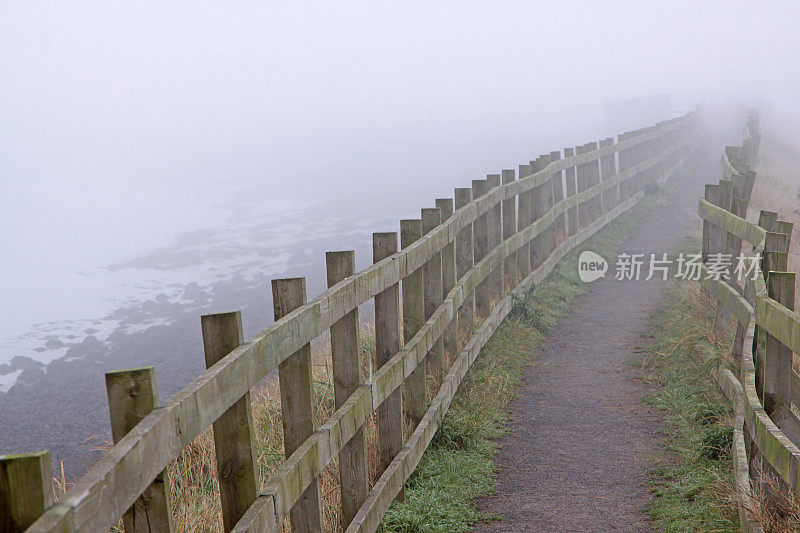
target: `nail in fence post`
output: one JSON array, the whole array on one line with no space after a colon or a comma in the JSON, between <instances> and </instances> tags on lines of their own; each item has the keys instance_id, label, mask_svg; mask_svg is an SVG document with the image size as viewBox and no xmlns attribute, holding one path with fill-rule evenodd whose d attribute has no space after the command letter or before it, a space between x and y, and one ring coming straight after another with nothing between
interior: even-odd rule
<instances>
[{"instance_id":1,"label":"nail in fence post","mask_svg":"<svg viewBox=\"0 0 800 533\"><path fill-rule=\"evenodd\" d=\"M442 294L444 299L455 285L456 277L455 240L448 243L442 250ZM446 327L443 334L443 346L445 353L449 359L448 366L458 356L457 320L453 319ZM454 208L454 203L453 199L435 199L435 206L439 208L443 224L453 216Z\"/></svg>"},{"instance_id":2,"label":"nail in fence post","mask_svg":"<svg viewBox=\"0 0 800 533\"><path fill-rule=\"evenodd\" d=\"M307 343L278 365L285 457L288 458L314 432L313 409L313 382L310 343ZM294 531L303 532L316 532L322 530L321 504L318 480L314 478L289 512ZM307 298L305 278L294 278L276 279L271 282L275 322L306 303Z\"/></svg>"},{"instance_id":3,"label":"nail in fence post","mask_svg":"<svg viewBox=\"0 0 800 533\"><path fill-rule=\"evenodd\" d=\"M424 292L424 318L426 322L430 318L442 302L442 267L441 252L437 252L427 261L423 268ZM443 340L440 336L434 343L427 356L430 372L437 383L441 383L444 368L443 347ZM427 235L441 223L441 214L439 208L423 208L421 212L422 235Z\"/></svg>"},{"instance_id":4,"label":"nail in fence post","mask_svg":"<svg viewBox=\"0 0 800 533\"><path fill-rule=\"evenodd\" d=\"M768 414L774 413L779 407L784 406L789 409L791 402L792 350L767 333L764 390L764 408ZM794 303L795 275L791 272L785 272L769 271L766 281L768 296L790 310L794 311Z\"/></svg>"},{"instance_id":5,"label":"nail in fence post","mask_svg":"<svg viewBox=\"0 0 800 533\"><path fill-rule=\"evenodd\" d=\"M259 488L257 481L255 439L251 411L250 393L247 392L213 423L213 428L224 530L230 531L257 497ZM233 312L205 315L201 317L201 325L206 367L211 367L244 342L240 311Z\"/></svg>"},{"instance_id":6,"label":"nail in fence post","mask_svg":"<svg viewBox=\"0 0 800 533\"><path fill-rule=\"evenodd\" d=\"M565 169L565 178L566 200L573 197L577 194L576 166L570 166ZM568 231L567 235L571 236L576 234L578 230L578 207L576 205L567 209L568 227ZM574 156L575 152L574 148L564 148L564 157L569 158Z\"/></svg>"},{"instance_id":7,"label":"nail in fence post","mask_svg":"<svg viewBox=\"0 0 800 533\"><path fill-rule=\"evenodd\" d=\"M157 387L154 366L142 368L107 372L105 378L113 441L116 444L158 405ZM166 472L162 471L123 516L125 532L172 531L170 492Z\"/></svg>"},{"instance_id":8,"label":"nail in fence post","mask_svg":"<svg viewBox=\"0 0 800 533\"><path fill-rule=\"evenodd\" d=\"M400 333L399 284L394 284L375 296L375 347L376 369L379 369L401 349ZM377 409L380 457L379 476L388 467L403 445L402 389L397 387ZM398 252L397 233L373 233L373 262L376 263ZM403 489L398 497L403 500Z\"/></svg>"},{"instance_id":9,"label":"nail in fence post","mask_svg":"<svg viewBox=\"0 0 800 533\"><path fill-rule=\"evenodd\" d=\"M488 229L488 254L493 251L502 243L502 225L501 202L497 202L488 213L487 221ZM502 293L502 267L500 265L490 273L490 300L500 299ZM487 177L487 187L490 193L496 187L501 185L501 174L489 174Z\"/></svg>"},{"instance_id":10,"label":"nail in fence post","mask_svg":"<svg viewBox=\"0 0 800 533\"><path fill-rule=\"evenodd\" d=\"M504 241L508 239L516 233L517 222L516 205L516 198L512 197L502 202L502 238ZM516 286L516 281L518 278L516 251L503 260L503 273L502 273L504 288L510 289ZM515 171L507 169L501 171L501 180L503 185L515 182Z\"/></svg>"},{"instance_id":11,"label":"nail in fence post","mask_svg":"<svg viewBox=\"0 0 800 533\"><path fill-rule=\"evenodd\" d=\"M531 223L531 213L534 191L530 190L518 194L517 223L516 232L523 232ZM520 281L526 278L530 272L531 268L530 261L530 248L531 244L529 240L517 249L517 271ZM519 165L519 179L524 179L532 174L531 167L528 163L528 165Z\"/></svg>"},{"instance_id":12,"label":"nail in fence post","mask_svg":"<svg viewBox=\"0 0 800 533\"><path fill-rule=\"evenodd\" d=\"M11 533L23 532L39 518L47 509L53 505L53 495L50 458L48 451L42 451L33 453L8 455L0 455L0 531Z\"/></svg>"},{"instance_id":13,"label":"nail in fence post","mask_svg":"<svg viewBox=\"0 0 800 533\"><path fill-rule=\"evenodd\" d=\"M488 241L488 217L486 213L479 216L473 224L474 238L474 265L480 261L487 255ZM490 314L489 279L486 278L477 285L475 293L475 301L476 313L481 319L485 319ZM478 199L484 196L487 191L487 182L484 178L477 180L472 180L473 199Z\"/></svg>"},{"instance_id":14,"label":"nail in fence post","mask_svg":"<svg viewBox=\"0 0 800 533\"><path fill-rule=\"evenodd\" d=\"M563 201L565 195L563 173L562 171L555 171L552 177L553 205L556 205ZM561 244L566 236L566 212L556 216L554 223L555 245ZM551 164L561 159L561 155L560 151L554 151L549 154Z\"/></svg>"},{"instance_id":15,"label":"nail in fence post","mask_svg":"<svg viewBox=\"0 0 800 533\"><path fill-rule=\"evenodd\" d=\"M332 366L333 370L335 408L340 408L359 387L361 370L358 310L357 306L332 325L330 329ZM369 491L366 450L364 432L361 427L343 447L339 454L339 462L341 493L342 524L345 529L350 523L365 500ZM355 251L328 251L326 255L326 268L328 289L355 273Z\"/></svg>"},{"instance_id":16,"label":"nail in fence post","mask_svg":"<svg viewBox=\"0 0 800 533\"><path fill-rule=\"evenodd\" d=\"M419 268L405 277L402 282L403 324L404 341L408 343L419 330L424 323L424 292L423 269ZM412 432L422 419L426 410L426 362L422 361L405 381L405 401L409 428ZM401 220L401 246L404 250L422 237L422 229L421 220L417 219Z\"/></svg>"},{"instance_id":17,"label":"nail in fence post","mask_svg":"<svg viewBox=\"0 0 800 533\"><path fill-rule=\"evenodd\" d=\"M474 263L473 242L473 229L472 224L468 224L458 232L456 243L456 274L458 281L471 269ZM474 327L474 293L466 294L457 316L457 328L459 336L463 339L468 339L472 334ZM455 188L455 210L460 209L469 204L472 198L472 191L468 188ZM464 346L460 344L459 350Z\"/></svg>"}]
</instances>

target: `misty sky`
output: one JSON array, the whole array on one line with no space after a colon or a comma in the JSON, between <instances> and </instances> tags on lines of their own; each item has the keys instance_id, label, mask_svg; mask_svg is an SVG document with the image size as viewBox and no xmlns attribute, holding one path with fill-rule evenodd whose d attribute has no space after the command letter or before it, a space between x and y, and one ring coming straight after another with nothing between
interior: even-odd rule
<instances>
[{"instance_id":1,"label":"misty sky","mask_svg":"<svg viewBox=\"0 0 800 533\"><path fill-rule=\"evenodd\" d=\"M434 197L451 195L453 187L554 150L619 132L601 130L603 101L667 92L676 104L693 104L709 96L762 96L772 103L771 113L799 115L800 65L800 5L796 2L360 2L9 2L0 2L0 172L2 337L34 321L64 319L78 306L81 290L62 286L60 273L104 265L163 243L179 231L223 225L239 203L286 198L339 201L344 209L357 209L360 202L383 202L390 209L398 199L420 199L413 205L431 204Z\"/></svg>"}]
</instances>

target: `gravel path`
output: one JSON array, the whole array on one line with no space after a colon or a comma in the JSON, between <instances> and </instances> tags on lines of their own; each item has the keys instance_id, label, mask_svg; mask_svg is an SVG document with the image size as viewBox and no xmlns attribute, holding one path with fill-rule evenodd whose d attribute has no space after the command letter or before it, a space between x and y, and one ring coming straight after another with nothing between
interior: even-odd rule
<instances>
[{"instance_id":1,"label":"gravel path","mask_svg":"<svg viewBox=\"0 0 800 533\"><path fill-rule=\"evenodd\" d=\"M590 291L574 301L574 309L555 326L540 351L526 371L517 398L509 404L510 432L500 440L501 448L495 458L499 467L497 494L478 501L480 510L501 516L501 520L478 525L475 531L540 531L544 532L649 531L648 517L641 511L651 499L648 472L660 461L664 461L660 416L641 401L652 389L637 377L637 368L633 363L635 352L667 285L662 281L613 281L615 258L606 258L609 262L608 278L594 282ZM642 224L619 250L632 253L660 253L672 251L686 233L688 224L698 220L687 214L694 211L704 183L717 176L718 162L711 160L698 175L681 183L681 190Z\"/></svg>"}]
</instances>

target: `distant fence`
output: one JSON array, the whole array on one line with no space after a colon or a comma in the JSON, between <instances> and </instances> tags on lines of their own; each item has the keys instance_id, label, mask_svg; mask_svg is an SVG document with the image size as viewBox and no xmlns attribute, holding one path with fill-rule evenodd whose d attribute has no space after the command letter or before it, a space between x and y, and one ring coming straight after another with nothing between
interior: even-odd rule
<instances>
[{"instance_id":1,"label":"distant fence","mask_svg":"<svg viewBox=\"0 0 800 533\"><path fill-rule=\"evenodd\" d=\"M126 531L167 531L172 528L168 481L162 472L200 433L213 424L224 531L278 531L288 515L296 532L322 530L318 476L334 458L339 457L343 523L347 531L373 531L426 450L458 387L482 347L512 308L512 297L542 280L566 253L640 200L647 185L664 182L683 165L698 116L694 113L647 128L543 156L514 170L472 181L472 187L455 189L454 199L437 199L435 208L422 209L421 218L401 221L400 252L397 233L373 234L373 265L355 273L353 252L328 252L327 261L329 289L307 304L304 278L272 280L275 323L245 342L239 312L202 316L202 332L207 370L164 405L157 405L153 367L107 373L106 378L114 446L53 505L50 487L50 460L47 452L0 457L0 528L4 531L106 531L122 517ZM286 459L262 487L258 480L249 390L278 368ZM330 330L337 411L319 428L313 427L310 341ZM357 308L373 298L375 306L376 370L370 382L360 383ZM369 488L363 429L366 421L377 410L381 477ZM426 375L429 371L440 387L431 401L426 395ZM414 431L403 443L404 422Z\"/></svg>"},{"instance_id":2,"label":"distant fence","mask_svg":"<svg viewBox=\"0 0 800 533\"><path fill-rule=\"evenodd\" d=\"M788 253L793 224L779 219L778 213L761 210L756 224L746 221L747 210L756 175L753 170L760 142L758 118L754 116L747 121L742 147L727 147L722 157L724 178L718 184L706 185L705 196L699 203L699 213L703 221L702 255L706 265L712 257L737 257L745 243L761 259L754 279L748 276L746 282L740 284L728 270L728 278L705 275L702 284L717 301L716 326L721 327L730 321L731 314L737 325L732 351L738 367L738 376L724 367L717 372L717 381L735 407L734 436L732 453L737 487L740 494L740 522L742 531L763 531L751 514L751 483L764 483L764 475L779 479L785 490L800 493L800 419L791 405L800 405L800 376L792 369L792 352L800 353L800 315L794 312L795 273L787 272Z\"/></svg>"}]
</instances>

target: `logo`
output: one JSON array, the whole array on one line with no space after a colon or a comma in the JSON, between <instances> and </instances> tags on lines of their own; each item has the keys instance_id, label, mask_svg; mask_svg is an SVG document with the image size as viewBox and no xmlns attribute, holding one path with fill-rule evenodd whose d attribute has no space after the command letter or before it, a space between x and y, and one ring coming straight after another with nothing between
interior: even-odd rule
<instances>
[{"instance_id":1,"label":"logo","mask_svg":"<svg viewBox=\"0 0 800 533\"><path fill-rule=\"evenodd\" d=\"M581 253L578 260L578 274L581 280L586 283L590 283L600 278L603 278L608 269L608 263L603 257L596 253L588 250Z\"/></svg>"}]
</instances>

